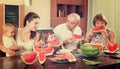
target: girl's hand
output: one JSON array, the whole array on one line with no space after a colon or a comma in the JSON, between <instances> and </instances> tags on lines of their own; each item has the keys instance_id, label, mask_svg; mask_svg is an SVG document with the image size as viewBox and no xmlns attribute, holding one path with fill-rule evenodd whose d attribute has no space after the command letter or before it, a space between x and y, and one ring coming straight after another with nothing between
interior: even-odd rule
<instances>
[{"instance_id":1,"label":"girl's hand","mask_svg":"<svg viewBox=\"0 0 120 69\"><path fill-rule=\"evenodd\" d=\"M19 50L22 50L24 47L23 46L19 46Z\"/></svg>"},{"instance_id":2,"label":"girl's hand","mask_svg":"<svg viewBox=\"0 0 120 69\"><path fill-rule=\"evenodd\" d=\"M107 31L102 31L101 33L104 39L107 40L108 38L108 36Z\"/></svg>"},{"instance_id":3,"label":"girl's hand","mask_svg":"<svg viewBox=\"0 0 120 69\"><path fill-rule=\"evenodd\" d=\"M41 40L39 41L37 46L44 46L45 44L45 42Z\"/></svg>"}]
</instances>

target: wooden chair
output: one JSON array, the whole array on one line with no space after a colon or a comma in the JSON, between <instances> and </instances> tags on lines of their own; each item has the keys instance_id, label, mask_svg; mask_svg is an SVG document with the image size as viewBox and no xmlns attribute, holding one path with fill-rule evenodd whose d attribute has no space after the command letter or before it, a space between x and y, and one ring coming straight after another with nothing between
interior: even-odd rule
<instances>
[{"instance_id":1,"label":"wooden chair","mask_svg":"<svg viewBox=\"0 0 120 69\"><path fill-rule=\"evenodd\" d=\"M0 51L0 57L5 57L6 55L4 52Z\"/></svg>"},{"instance_id":2,"label":"wooden chair","mask_svg":"<svg viewBox=\"0 0 120 69\"><path fill-rule=\"evenodd\" d=\"M1 46L0 49L0 57L5 57L6 56L5 52L1 51ZM0 41L0 46L3 45L2 41L1 43Z\"/></svg>"}]
</instances>

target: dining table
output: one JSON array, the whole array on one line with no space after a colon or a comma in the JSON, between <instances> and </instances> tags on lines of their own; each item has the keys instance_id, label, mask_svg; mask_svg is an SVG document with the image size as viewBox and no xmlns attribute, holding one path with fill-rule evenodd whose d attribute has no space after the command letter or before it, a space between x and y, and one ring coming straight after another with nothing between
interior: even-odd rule
<instances>
[{"instance_id":1,"label":"dining table","mask_svg":"<svg viewBox=\"0 0 120 69\"><path fill-rule=\"evenodd\" d=\"M0 57L0 69L120 69L120 59L116 58L118 59L110 57L111 56L104 53L94 58L90 58L90 59L95 60L99 60L101 63L97 65L88 65L84 64L82 60L87 58L87 57L79 55L75 55L75 56L77 60L77 61L72 63L68 62L63 63L59 63L51 61L50 59L52 56L52 55L47 57L47 58L44 64L40 64L38 60L34 63L32 65L28 65L24 63L23 62L20 56L14 57Z\"/></svg>"}]
</instances>

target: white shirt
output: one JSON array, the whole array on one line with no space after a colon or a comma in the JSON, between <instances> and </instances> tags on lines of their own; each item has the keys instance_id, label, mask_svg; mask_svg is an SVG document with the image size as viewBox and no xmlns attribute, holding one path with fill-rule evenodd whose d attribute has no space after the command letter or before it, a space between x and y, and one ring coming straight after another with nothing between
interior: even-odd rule
<instances>
[{"instance_id":1,"label":"white shirt","mask_svg":"<svg viewBox=\"0 0 120 69\"><path fill-rule=\"evenodd\" d=\"M32 52L33 51L34 39L30 39L29 41L25 42L23 42L20 38L20 34L21 28L19 28L17 34L16 39L18 46L23 46L23 49L21 50L20 51L21 54L26 53Z\"/></svg>"},{"instance_id":2,"label":"white shirt","mask_svg":"<svg viewBox=\"0 0 120 69\"><path fill-rule=\"evenodd\" d=\"M10 38L6 36L2 36L3 43L6 48L8 48L12 46L17 46L17 44L14 38ZM6 56L9 56L8 52L7 54L6 52Z\"/></svg>"},{"instance_id":3,"label":"white shirt","mask_svg":"<svg viewBox=\"0 0 120 69\"><path fill-rule=\"evenodd\" d=\"M66 25L66 23L62 24L61 24L55 27L53 31L54 31L56 37L57 37L61 40L63 41L67 39L68 38L72 37L72 34L77 34L81 35L82 33L81 28L77 26L74 30L73 33L69 30L68 29ZM67 45L66 48L69 49L76 49L77 47L78 41L74 41L73 43Z\"/></svg>"}]
</instances>

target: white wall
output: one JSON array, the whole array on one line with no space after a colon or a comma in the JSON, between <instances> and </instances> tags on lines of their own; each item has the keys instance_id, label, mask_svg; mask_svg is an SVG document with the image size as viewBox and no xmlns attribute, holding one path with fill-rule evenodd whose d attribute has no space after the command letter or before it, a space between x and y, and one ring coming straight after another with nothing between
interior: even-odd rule
<instances>
[{"instance_id":1,"label":"white wall","mask_svg":"<svg viewBox=\"0 0 120 69\"><path fill-rule=\"evenodd\" d=\"M36 12L40 17L40 21L39 28L50 28L50 0L32 0L32 5L31 6L27 6L25 7L25 11L22 11L26 13L24 14L26 14L31 11ZM0 3L12 5L18 5L22 4L23 5L24 4L24 0L0 0Z\"/></svg>"},{"instance_id":2,"label":"white wall","mask_svg":"<svg viewBox=\"0 0 120 69\"><path fill-rule=\"evenodd\" d=\"M0 0L0 3L12 5L18 5L23 4L23 0Z\"/></svg>"},{"instance_id":3,"label":"white wall","mask_svg":"<svg viewBox=\"0 0 120 69\"><path fill-rule=\"evenodd\" d=\"M32 0L32 5L30 7L26 6L25 9L25 13L28 13L29 11L33 11L37 13L40 17L40 21L39 28L49 28L50 26L50 0Z\"/></svg>"},{"instance_id":4,"label":"white wall","mask_svg":"<svg viewBox=\"0 0 120 69\"><path fill-rule=\"evenodd\" d=\"M120 0L88 0L89 4L88 5L88 11L89 9L88 14L88 29L92 27L92 24L91 26L93 18L96 14L101 13L105 15L108 21L108 25L106 25L115 31L115 33L117 42L120 44L120 35L119 37L120 31L119 29L120 25L120 19L119 21L120 15L120 3L119 5L120 1Z\"/></svg>"}]
</instances>

